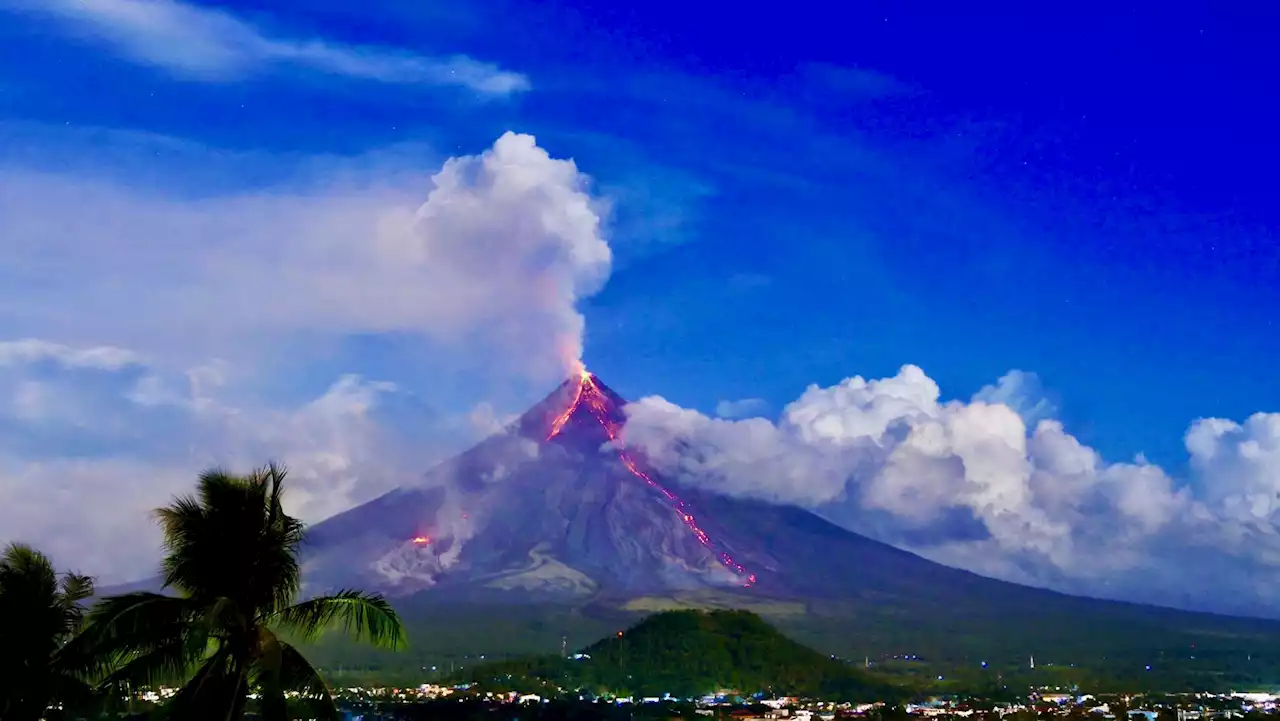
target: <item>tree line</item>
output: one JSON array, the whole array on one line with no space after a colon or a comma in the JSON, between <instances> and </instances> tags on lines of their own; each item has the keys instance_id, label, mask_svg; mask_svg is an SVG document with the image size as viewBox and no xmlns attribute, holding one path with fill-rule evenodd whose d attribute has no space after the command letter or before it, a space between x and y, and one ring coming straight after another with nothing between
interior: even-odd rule
<instances>
[{"instance_id":1,"label":"tree line","mask_svg":"<svg viewBox=\"0 0 1280 721\"><path fill-rule=\"evenodd\" d=\"M0 554L0 721L38 721L56 712L70 718L107 711L140 688L177 687L164 710L169 718L196 721L237 721L245 716L251 694L258 716L269 721L286 721L290 716L286 703L303 702L312 718L336 721L340 716L326 683L294 644L314 640L326 629L339 627L358 640L394 650L405 646L405 632L395 612L383 596L350 589L301 601L300 549L305 524L284 512L282 501L286 469L273 463L242 476L215 469L200 474L195 494L181 496L153 513L163 530L162 593L138 591L96 599L92 578L74 573L59 574L48 557L27 544L12 543Z\"/></svg>"}]
</instances>

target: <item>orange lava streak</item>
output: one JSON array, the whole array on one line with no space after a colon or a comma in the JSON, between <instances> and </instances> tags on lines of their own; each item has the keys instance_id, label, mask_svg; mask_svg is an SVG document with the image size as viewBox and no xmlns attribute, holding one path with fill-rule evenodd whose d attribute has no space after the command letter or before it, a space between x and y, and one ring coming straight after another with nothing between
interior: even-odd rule
<instances>
[{"instance_id":1,"label":"orange lava streak","mask_svg":"<svg viewBox=\"0 0 1280 721\"><path fill-rule=\"evenodd\" d=\"M547 441L560 433L564 426L585 400L592 416L599 422L611 441L617 443L618 425L609 420L605 399L586 370L581 369L580 380L573 400L565 411L553 421ZM701 545L715 552L714 546L709 536L698 524L695 518L687 509L684 501L641 470L631 456L619 444L618 451L620 459L629 472L659 492L670 502L682 521ZM743 578L743 587L751 587L756 583L757 577L723 551L719 551L717 556L720 563Z\"/></svg>"},{"instance_id":2,"label":"orange lava streak","mask_svg":"<svg viewBox=\"0 0 1280 721\"><path fill-rule=\"evenodd\" d=\"M583 398L584 389L594 387L589 374L584 370L580 370L580 381L577 386L574 398L565 411L552 422L551 428L546 440L549 440L559 434L563 428L578 408Z\"/></svg>"}]
</instances>

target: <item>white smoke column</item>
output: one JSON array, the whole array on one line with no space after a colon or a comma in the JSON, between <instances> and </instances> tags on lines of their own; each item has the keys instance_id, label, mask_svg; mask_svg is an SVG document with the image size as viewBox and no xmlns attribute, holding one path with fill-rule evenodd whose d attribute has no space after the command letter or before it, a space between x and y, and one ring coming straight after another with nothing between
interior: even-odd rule
<instances>
[{"instance_id":1,"label":"white smoke column","mask_svg":"<svg viewBox=\"0 0 1280 721\"><path fill-rule=\"evenodd\" d=\"M577 301L598 291L609 276L613 253L602 234L603 203L589 195L589 178L580 172L573 161L554 159L530 136L507 132L484 154L451 158L433 178L435 188L416 213L411 240L418 248L413 264L424 270L447 305L440 321L457 323L452 332L485 327L511 349L534 350L550 341L567 375L581 367L585 320L576 308Z\"/></svg>"},{"instance_id":2,"label":"white smoke column","mask_svg":"<svg viewBox=\"0 0 1280 721\"><path fill-rule=\"evenodd\" d=\"M319 174L302 174L284 186L195 200L79 175L17 172L0 166L0 247L12 287L31 288L11 310L14 325L53 335L103 337L145 355L179 355L192 363L223 356L234 365L276 355L275 339L392 333L431 340L432 353L491 375L519 374L540 384L565 378L581 358L584 320L575 306L607 282L613 255L604 233L608 202L592 194L591 181L570 159L554 158L529 135L505 133L481 153L450 158L428 175L416 171L418 158L372 159L352 170L319 166Z\"/></svg>"}]
</instances>

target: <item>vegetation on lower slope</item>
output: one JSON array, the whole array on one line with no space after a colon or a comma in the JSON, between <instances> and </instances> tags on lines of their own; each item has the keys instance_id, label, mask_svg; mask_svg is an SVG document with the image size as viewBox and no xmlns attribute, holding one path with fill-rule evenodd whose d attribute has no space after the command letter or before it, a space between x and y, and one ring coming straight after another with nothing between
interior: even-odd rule
<instances>
[{"instance_id":1,"label":"vegetation on lower slope","mask_svg":"<svg viewBox=\"0 0 1280 721\"><path fill-rule=\"evenodd\" d=\"M727 689L746 695L762 692L848 699L883 697L890 689L849 664L809 648L783 635L755 614L746 611L718 610L710 611L667 611L650 616L633 627L585 647L577 660L545 655L482 664L460 674L459 678L502 687L517 681L543 681L567 688L643 696L671 695L686 698Z\"/></svg>"},{"instance_id":2,"label":"vegetation on lower slope","mask_svg":"<svg viewBox=\"0 0 1280 721\"><path fill-rule=\"evenodd\" d=\"M871 661L874 670L921 688L989 687L1000 679L1009 686L1076 684L1096 688L1101 684L1128 689L1219 690L1261 687L1280 682L1280 623L1207 615L1062 597L1058 609L1032 604L1025 607L992 599L959 599L944 609L906 597L889 599L871 598L809 603L807 612L773 614L761 609L761 615L788 636L824 654ZM342 683L374 681L420 683L480 662L559 652L563 644L576 649L637 622L645 615L605 602L582 606L543 604L446 604L411 598L397 605L412 643L403 654L391 654L329 640L307 651L331 680ZM1036 669L1028 668L1031 655L1036 658ZM733 606L729 598L716 606Z\"/></svg>"}]
</instances>

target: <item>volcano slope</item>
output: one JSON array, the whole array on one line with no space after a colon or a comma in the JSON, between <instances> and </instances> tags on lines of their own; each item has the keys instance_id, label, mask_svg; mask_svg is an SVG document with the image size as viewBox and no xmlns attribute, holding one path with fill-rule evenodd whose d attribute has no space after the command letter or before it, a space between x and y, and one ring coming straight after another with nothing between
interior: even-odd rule
<instances>
[{"instance_id":1,"label":"volcano slope","mask_svg":"<svg viewBox=\"0 0 1280 721\"><path fill-rule=\"evenodd\" d=\"M596 377L585 373L568 381L506 429L426 474L421 483L396 490L312 527L304 554L304 573L310 591L352 586L386 592L404 613L414 640L412 652L398 659L343 647L320 648L318 660L331 668L421 667L540 652L581 644L629 624L646 612L686 608L740 608L760 613L791 636L825 652L858 659L908 655L924 658L929 671L979 666L1022 668L1033 654L1045 668L1072 668L1138 676L1165 685L1243 684L1280 677L1280 624L1075 597L989 579L934 563L838 527L805 510L687 489L659 476L617 442L625 403Z\"/></svg>"}]
</instances>

